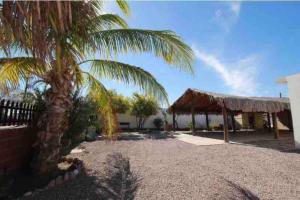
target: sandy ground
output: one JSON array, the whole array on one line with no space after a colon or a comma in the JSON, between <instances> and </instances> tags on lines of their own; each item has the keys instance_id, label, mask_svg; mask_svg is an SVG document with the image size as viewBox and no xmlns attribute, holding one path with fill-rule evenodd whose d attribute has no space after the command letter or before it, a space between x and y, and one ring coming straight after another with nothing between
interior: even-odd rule
<instances>
[{"instance_id":1,"label":"sandy ground","mask_svg":"<svg viewBox=\"0 0 300 200\"><path fill-rule=\"evenodd\" d=\"M84 160L85 166L87 171L87 175L82 175L78 178L63 185L47 191L41 192L25 199L103 199L99 194L100 188L96 185L97 181L101 175L106 155L113 152L120 152L130 158L132 170L140 177L140 186L137 192L135 199L141 200L148 199L177 199L179 200L186 199L283 199L288 200L300 198L300 154L296 152L276 149L271 141L251 145L235 144L222 144L206 146L196 145L190 144L173 138L161 139L132 139L112 142L100 141L81 144L86 148L86 153L72 154ZM265 143L268 148L262 148Z\"/></svg>"}]
</instances>

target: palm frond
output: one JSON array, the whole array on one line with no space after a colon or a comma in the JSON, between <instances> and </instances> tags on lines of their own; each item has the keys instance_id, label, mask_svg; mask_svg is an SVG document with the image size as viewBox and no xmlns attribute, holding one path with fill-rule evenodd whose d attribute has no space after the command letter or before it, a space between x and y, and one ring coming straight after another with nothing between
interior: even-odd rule
<instances>
[{"instance_id":1,"label":"palm frond","mask_svg":"<svg viewBox=\"0 0 300 200\"><path fill-rule=\"evenodd\" d=\"M116 117L111 105L110 96L107 89L105 87L102 83L97 80L94 76L87 72L82 72L89 87L89 96L95 101L98 106L98 113L100 113L103 124L103 131L106 136L111 139L115 135L116 125Z\"/></svg>"},{"instance_id":2,"label":"palm frond","mask_svg":"<svg viewBox=\"0 0 300 200\"><path fill-rule=\"evenodd\" d=\"M155 97L155 98L164 102L164 103L168 103L167 93L166 92L162 85L160 85L154 77L148 72L139 67L119 62L115 61L105 60L88 60L91 64L91 73L95 75L96 77L101 78L107 78L112 79L123 82L126 84L133 84L140 87L144 91L148 94Z\"/></svg>"},{"instance_id":3,"label":"palm frond","mask_svg":"<svg viewBox=\"0 0 300 200\"><path fill-rule=\"evenodd\" d=\"M80 60L82 52L85 52L85 57L89 52L92 57L97 49L97 43L94 39L93 35L91 33L110 29L115 28L128 28L128 26L124 19L117 15L113 14L104 14L95 16L78 20L78 22L74 21L73 24L74 27L81 27L81 23L85 25L84 27L75 29L69 32L65 36L67 42L63 48L68 50ZM79 17L73 17L78 18Z\"/></svg>"},{"instance_id":4,"label":"palm frond","mask_svg":"<svg viewBox=\"0 0 300 200\"><path fill-rule=\"evenodd\" d=\"M83 84L84 80L83 74L79 66L80 65L73 65L72 67L74 72L75 78L74 82L76 87L78 88Z\"/></svg>"},{"instance_id":5,"label":"palm frond","mask_svg":"<svg viewBox=\"0 0 300 200\"><path fill-rule=\"evenodd\" d=\"M95 23L95 29L93 30L103 30L111 28L119 27L124 28L128 28L128 25L125 20L118 15L114 14L103 14L91 19L93 20L90 21L93 23ZM86 25L89 26L89 24Z\"/></svg>"},{"instance_id":6,"label":"palm frond","mask_svg":"<svg viewBox=\"0 0 300 200\"><path fill-rule=\"evenodd\" d=\"M34 58L28 57L16 57L14 58L0 58L0 89L5 90L3 91L10 89L16 89L21 81L25 81L30 78L33 77L38 78L36 77L41 77L45 73L46 69L43 65L41 65L39 60Z\"/></svg>"},{"instance_id":7,"label":"palm frond","mask_svg":"<svg viewBox=\"0 0 300 200\"><path fill-rule=\"evenodd\" d=\"M114 54L133 52L137 53L142 52L149 52L154 53L157 57L161 57L168 63L176 66L181 69L185 70L189 72L193 72L192 64L194 56L192 49L187 45L181 41L180 37L171 31L159 31L136 29L111 29L113 30L108 30L97 32L93 34L99 50L102 55L106 55L108 51Z\"/></svg>"},{"instance_id":8,"label":"palm frond","mask_svg":"<svg viewBox=\"0 0 300 200\"><path fill-rule=\"evenodd\" d=\"M116 0L116 2L123 13L128 16L130 15L130 10L129 6L127 2L123 0Z\"/></svg>"}]
</instances>

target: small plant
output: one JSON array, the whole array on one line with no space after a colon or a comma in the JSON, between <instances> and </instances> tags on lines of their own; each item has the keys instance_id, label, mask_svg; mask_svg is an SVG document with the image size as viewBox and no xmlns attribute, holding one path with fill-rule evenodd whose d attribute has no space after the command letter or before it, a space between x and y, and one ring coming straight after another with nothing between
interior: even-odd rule
<instances>
[{"instance_id":1,"label":"small plant","mask_svg":"<svg viewBox=\"0 0 300 200\"><path fill-rule=\"evenodd\" d=\"M218 129L219 130L223 130L224 129L224 125L223 124L219 124Z\"/></svg>"},{"instance_id":2,"label":"small plant","mask_svg":"<svg viewBox=\"0 0 300 200\"><path fill-rule=\"evenodd\" d=\"M214 131L215 130L219 130L219 124L215 123L211 123L209 126L209 129Z\"/></svg>"},{"instance_id":3,"label":"small plant","mask_svg":"<svg viewBox=\"0 0 300 200\"><path fill-rule=\"evenodd\" d=\"M190 130L192 130L193 126L192 122L189 122L188 125L187 125Z\"/></svg>"},{"instance_id":4,"label":"small plant","mask_svg":"<svg viewBox=\"0 0 300 200\"><path fill-rule=\"evenodd\" d=\"M155 118L153 121L154 126L159 130L162 128L163 124L163 120L160 118Z\"/></svg>"}]
</instances>

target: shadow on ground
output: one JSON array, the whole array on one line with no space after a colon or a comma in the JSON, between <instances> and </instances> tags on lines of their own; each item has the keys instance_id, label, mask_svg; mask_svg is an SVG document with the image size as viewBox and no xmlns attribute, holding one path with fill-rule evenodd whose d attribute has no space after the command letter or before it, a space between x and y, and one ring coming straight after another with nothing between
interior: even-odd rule
<instances>
[{"instance_id":1,"label":"shadow on ground","mask_svg":"<svg viewBox=\"0 0 300 200\"><path fill-rule=\"evenodd\" d=\"M287 131L282 131L281 130L279 139L274 139L274 137L273 133L268 132L264 131L254 131L249 130L245 131L237 131L236 133L230 132L229 135L230 142L239 145L253 146L262 148L266 148L276 150L283 152L292 153L300 153L300 151L298 150L294 150L294 142L292 133ZM193 135L214 139L218 139L223 140L223 132L221 131L198 131ZM186 132L187 134L191 134L191 132Z\"/></svg>"},{"instance_id":2,"label":"shadow on ground","mask_svg":"<svg viewBox=\"0 0 300 200\"><path fill-rule=\"evenodd\" d=\"M87 199L100 199L99 194L99 189L97 186L98 179L97 176L91 176L86 174L82 174L75 179L76 180L70 181L60 186L55 187L41 192L36 193L31 196L20 198L22 199L29 200L41 200L60 199L64 200Z\"/></svg>"},{"instance_id":3,"label":"shadow on ground","mask_svg":"<svg viewBox=\"0 0 300 200\"><path fill-rule=\"evenodd\" d=\"M129 158L125 157L120 153L115 153L107 156L106 161L106 165L102 174L99 178L99 181L97 185L100 189L98 194L99 194L100 199L105 199L128 200L133 200L139 186L139 180L137 175L131 171L130 166Z\"/></svg>"},{"instance_id":4,"label":"shadow on ground","mask_svg":"<svg viewBox=\"0 0 300 200\"><path fill-rule=\"evenodd\" d=\"M293 139L284 137L282 137L276 140L275 139L271 140L264 140L247 142L243 143L239 143L239 145L249 145L257 147L270 149L277 150L281 152L292 153L300 153L300 151L299 150L295 150L294 147Z\"/></svg>"},{"instance_id":5,"label":"shadow on ground","mask_svg":"<svg viewBox=\"0 0 300 200\"><path fill-rule=\"evenodd\" d=\"M123 185L127 185L122 189L121 178L115 179L115 176L111 176L108 180L106 176L96 174L92 175L82 174L76 179L61 186L53 188L52 189L35 194L32 196L21 198L24 200L50 200L54 199L67 200L73 200L82 199L97 200L101 199L106 200L106 199L117 200L133 200L135 197L136 191L138 187L138 183L136 179L132 179ZM254 193L240 185L231 181L221 178L217 178L218 182L215 186L214 191L207 196L206 195L207 199L224 200L222 199L243 200L259 200L260 198ZM118 180L118 183L114 182Z\"/></svg>"},{"instance_id":6,"label":"shadow on ground","mask_svg":"<svg viewBox=\"0 0 300 200\"><path fill-rule=\"evenodd\" d=\"M227 180L225 180L228 184L230 186L234 189L241 195L242 199L253 200L259 200L260 198L255 194L248 189L241 186L231 181ZM233 199L232 197L229 199Z\"/></svg>"},{"instance_id":7,"label":"shadow on ground","mask_svg":"<svg viewBox=\"0 0 300 200\"><path fill-rule=\"evenodd\" d=\"M134 132L127 132L121 133L118 139L119 140L132 140L137 141L147 139L166 139L175 138L172 133L163 131L152 131L150 132L140 132L142 133Z\"/></svg>"},{"instance_id":8,"label":"shadow on ground","mask_svg":"<svg viewBox=\"0 0 300 200\"><path fill-rule=\"evenodd\" d=\"M40 200L47 199L61 199L65 200L78 199L88 199L97 200L101 199L122 200L134 200L139 184L140 180L136 174L131 171L130 167L130 163L128 158L119 153L115 153L107 156L105 167L102 174L98 174L91 171L85 171L78 177L74 180L48 190L43 191L27 197L23 197L23 199L36 199Z\"/></svg>"}]
</instances>

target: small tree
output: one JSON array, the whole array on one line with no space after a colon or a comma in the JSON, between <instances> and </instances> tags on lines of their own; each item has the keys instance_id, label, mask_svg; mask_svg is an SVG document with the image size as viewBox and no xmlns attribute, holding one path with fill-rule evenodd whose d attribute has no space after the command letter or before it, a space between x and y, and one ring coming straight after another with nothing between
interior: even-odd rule
<instances>
[{"instance_id":1,"label":"small tree","mask_svg":"<svg viewBox=\"0 0 300 200\"><path fill-rule=\"evenodd\" d=\"M122 95L116 94L118 93L114 90L110 90L109 93L110 98L111 98L113 110L117 113L126 113L130 108L130 102L129 98L126 97Z\"/></svg>"},{"instance_id":2,"label":"small tree","mask_svg":"<svg viewBox=\"0 0 300 200\"><path fill-rule=\"evenodd\" d=\"M148 96L145 96L135 93L134 92L133 96L131 108L131 114L135 116L136 118L138 129L142 129L146 120L149 116L154 115L157 113L158 107L158 103L152 98Z\"/></svg>"}]
</instances>

